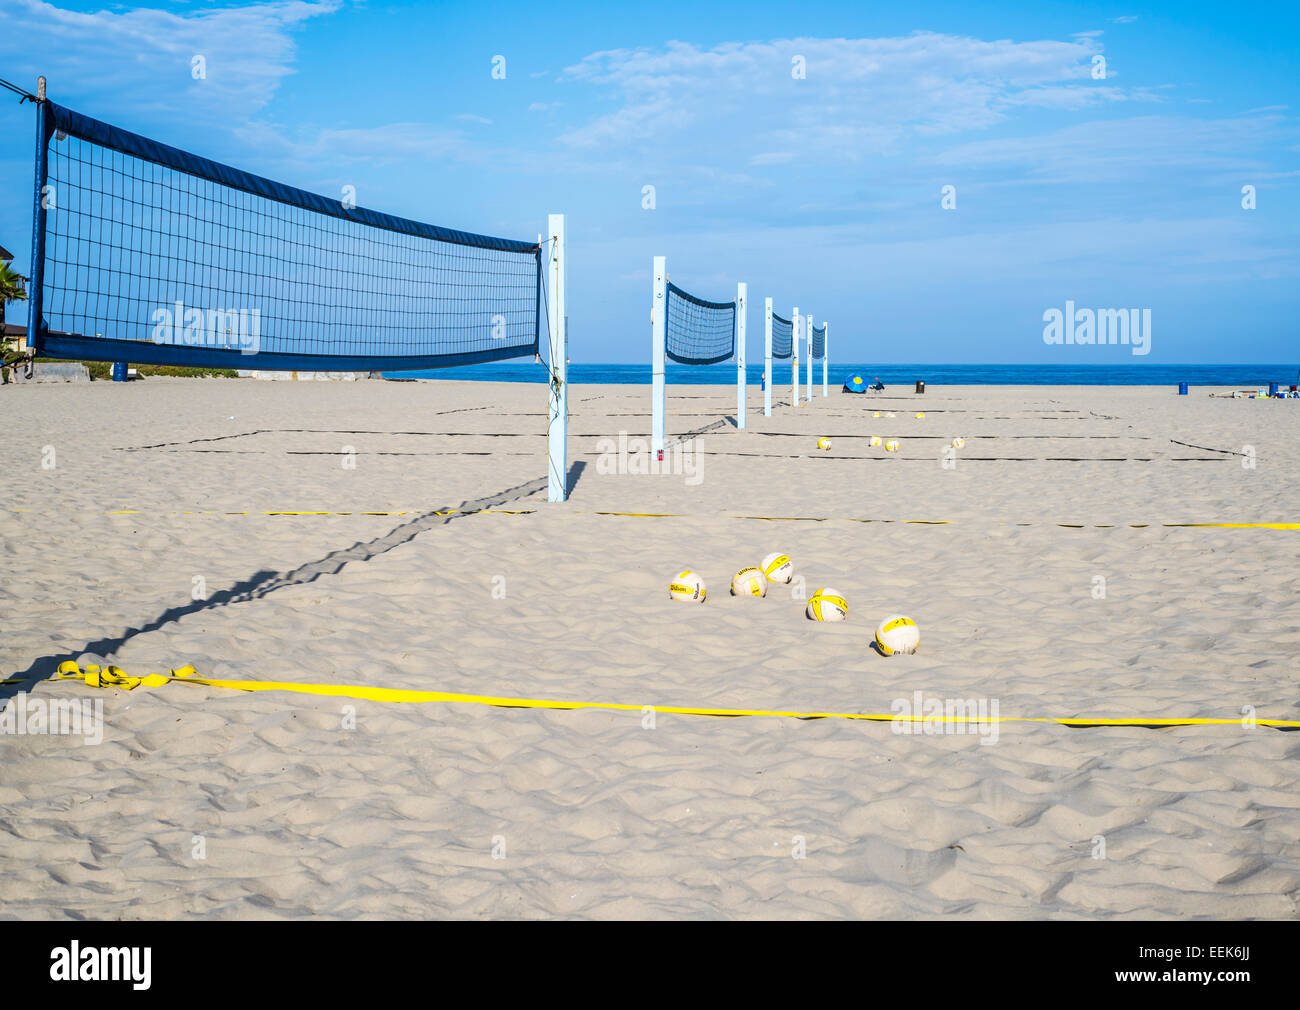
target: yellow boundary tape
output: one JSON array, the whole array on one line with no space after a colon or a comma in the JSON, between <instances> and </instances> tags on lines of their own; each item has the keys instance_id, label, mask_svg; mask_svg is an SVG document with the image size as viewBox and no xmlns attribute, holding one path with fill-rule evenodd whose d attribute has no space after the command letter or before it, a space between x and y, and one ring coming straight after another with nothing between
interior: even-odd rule
<instances>
[{"instance_id":1,"label":"yellow boundary tape","mask_svg":"<svg viewBox=\"0 0 1300 1010\"><path fill-rule=\"evenodd\" d=\"M1001 522L993 525L1030 526L1042 525L1070 529L1222 528L1282 530L1291 531L1300 530L1300 523L1266 522L1253 523L1213 522L1183 522L1108 524ZM396 517L426 513L418 509L395 511L369 511L280 510L272 511L175 510L164 513L174 515L252 516L288 516L293 517L342 516ZM810 516L764 516L733 514L725 518L778 522L821 522L836 521L912 525L953 525L959 522L951 520L906 520L850 517ZM471 510L443 509L430 513L441 516L487 514L496 514L516 516L537 514L537 509L487 509ZM572 514L638 518L695 518L687 514L669 513L648 513L596 510L591 512L577 511ZM104 515L140 515L157 514L151 510L127 509L106 511ZM33 513L35 509L9 509L13 513Z\"/></svg>"},{"instance_id":2,"label":"yellow boundary tape","mask_svg":"<svg viewBox=\"0 0 1300 1010\"><path fill-rule=\"evenodd\" d=\"M165 673L131 677L115 666L80 668L75 661L62 662L52 680L80 680L92 687L132 690L138 687L157 687L173 681L249 692L284 691L323 696L344 697L392 703L453 703L486 705L495 707L561 710L592 709L719 717L776 717L809 720L833 718L867 722L958 723L984 722L1057 724L1075 728L1128 727L1153 728L1214 725L1246 725L1243 718L1092 718L1070 717L1000 717L980 719L962 717L829 712L808 712L600 702L582 702L489 696L378 687L242 680L226 680L196 677L193 666L184 666ZM1300 720L1257 718L1250 720L1253 725L1284 729L1300 729ZM12 679L0 683L11 685L36 682Z\"/></svg>"}]
</instances>

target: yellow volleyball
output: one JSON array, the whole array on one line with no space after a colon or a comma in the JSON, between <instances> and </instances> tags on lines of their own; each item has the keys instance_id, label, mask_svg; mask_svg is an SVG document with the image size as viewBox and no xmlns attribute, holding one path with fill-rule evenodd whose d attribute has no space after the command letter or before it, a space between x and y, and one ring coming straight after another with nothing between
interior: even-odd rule
<instances>
[{"instance_id":1,"label":"yellow volleyball","mask_svg":"<svg viewBox=\"0 0 1300 1010\"><path fill-rule=\"evenodd\" d=\"M870 446L875 447L881 446L883 441L882 437L877 435L871 435L869 442Z\"/></svg>"},{"instance_id":2,"label":"yellow volleyball","mask_svg":"<svg viewBox=\"0 0 1300 1010\"><path fill-rule=\"evenodd\" d=\"M680 601L704 602L707 592L704 580L695 572L688 570L683 570L672 578L669 589L670 598Z\"/></svg>"},{"instance_id":3,"label":"yellow volleyball","mask_svg":"<svg viewBox=\"0 0 1300 1010\"><path fill-rule=\"evenodd\" d=\"M920 419L924 419L926 413L922 412L915 413L915 418L919 420Z\"/></svg>"},{"instance_id":4,"label":"yellow volleyball","mask_svg":"<svg viewBox=\"0 0 1300 1010\"><path fill-rule=\"evenodd\" d=\"M774 583L788 584L793 576L792 561L788 555L779 552L766 555L761 564L761 568L767 581Z\"/></svg>"},{"instance_id":5,"label":"yellow volleyball","mask_svg":"<svg viewBox=\"0 0 1300 1010\"><path fill-rule=\"evenodd\" d=\"M878 627L875 634L876 644L885 655L912 654L916 652L919 646L920 638L919 628L913 620L903 615L894 615L885 619Z\"/></svg>"},{"instance_id":6,"label":"yellow volleyball","mask_svg":"<svg viewBox=\"0 0 1300 1010\"><path fill-rule=\"evenodd\" d=\"M848 611L847 603L843 596L834 589L826 588L816 589L806 605L806 615L809 619L817 621L842 621L846 619Z\"/></svg>"},{"instance_id":7,"label":"yellow volleyball","mask_svg":"<svg viewBox=\"0 0 1300 1010\"><path fill-rule=\"evenodd\" d=\"M832 442L830 438L826 437L818 438L817 447L822 450L829 450L832 446Z\"/></svg>"},{"instance_id":8,"label":"yellow volleyball","mask_svg":"<svg viewBox=\"0 0 1300 1010\"><path fill-rule=\"evenodd\" d=\"M884 444L885 451L893 453L899 451L901 447L901 443L896 439L889 439Z\"/></svg>"},{"instance_id":9,"label":"yellow volleyball","mask_svg":"<svg viewBox=\"0 0 1300 1010\"><path fill-rule=\"evenodd\" d=\"M966 444L964 438L957 437L952 441L951 446L958 449L963 448Z\"/></svg>"},{"instance_id":10,"label":"yellow volleyball","mask_svg":"<svg viewBox=\"0 0 1300 1010\"><path fill-rule=\"evenodd\" d=\"M733 577L731 584L731 595L736 596L755 596L762 597L766 595L767 579L762 570L757 567L750 566L741 569Z\"/></svg>"}]
</instances>

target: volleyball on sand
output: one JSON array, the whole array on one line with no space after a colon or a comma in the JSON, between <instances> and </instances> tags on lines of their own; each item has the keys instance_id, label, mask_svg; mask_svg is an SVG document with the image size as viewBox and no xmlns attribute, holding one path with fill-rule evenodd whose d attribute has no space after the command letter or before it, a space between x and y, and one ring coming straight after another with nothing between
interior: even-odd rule
<instances>
[{"instance_id":1,"label":"volleyball on sand","mask_svg":"<svg viewBox=\"0 0 1300 1010\"><path fill-rule=\"evenodd\" d=\"M767 578L759 567L744 567L734 575L731 582L731 595L736 596L765 596L767 588Z\"/></svg>"},{"instance_id":2,"label":"volleyball on sand","mask_svg":"<svg viewBox=\"0 0 1300 1010\"><path fill-rule=\"evenodd\" d=\"M683 570L673 577L670 583L669 592L671 598L680 601L687 601L702 602L706 599L707 591L703 578L693 571Z\"/></svg>"},{"instance_id":3,"label":"volleyball on sand","mask_svg":"<svg viewBox=\"0 0 1300 1010\"><path fill-rule=\"evenodd\" d=\"M808 601L806 608L806 616L810 619L817 621L842 621L847 617L848 607L846 600L838 591L828 588L822 588L815 591Z\"/></svg>"},{"instance_id":4,"label":"volleyball on sand","mask_svg":"<svg viewBox=\"0 0 1300 1010\"><path fill-rule=\"evenodd\" d=\"M876 630L875 637L876 644L885 655L912 654L916 652L920 641L919 628L913 620L903 615L894 615L885 619Z\"/></svg>"},{"instance_id":5,"label":"volleyball on sand","mask_svg":"<svg viewBox=\"0 0 1300 1010\"><path fill-rule=\"evenodd\" d=\"M793 577L793 568L791 559L785 553L772 553L763 558L761 568L767 580L773 583L788 584Z\"/></svg>"}]
</instances>

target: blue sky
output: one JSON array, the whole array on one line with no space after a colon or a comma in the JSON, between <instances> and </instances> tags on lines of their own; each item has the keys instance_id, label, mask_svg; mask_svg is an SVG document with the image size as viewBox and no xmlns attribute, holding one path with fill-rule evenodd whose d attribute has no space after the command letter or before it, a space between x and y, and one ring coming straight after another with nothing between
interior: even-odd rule
<instances>
[{"instance_id":1,"label":"blue sky","mask_svg":"<svg viewBox=\"0 0 1300 1010\"><path fill-rule=\"evenodd\" d=\"M831 321L833 356L850 361L1096 363L1289 362L1300 358L1300 80L1299 5L1031 3L665 3L624 8L608 4L303 2L64 5L8 0L0 10L0 75L28 87L44 72L53 99L96 118L328 196L351 184L361 205L460 229L534 239L551 211L568 214L571 354L575 361L648 361L651 257L666 254L673 281L707 298L731 298L738 279L750 283L751 362L760 350L762 297ZM31 107L0 101L0 239L27 272L33 127ZM1046 346L1042 313L1070 299L1079 307L1151 309L1152 353L1136 360L1126 347ZM956 209L941 208L941 188L956 187ZM1244 185L1255 186L1257 209L1241 208ZM192 79L193 56L204 56L206 79ZM643 186L655 186L655 209L643 209ZM505 57L505 79L492 77L495 56ZM806 64L806 78L791 76L796 56Z\"/></svg>"}]
</instances>

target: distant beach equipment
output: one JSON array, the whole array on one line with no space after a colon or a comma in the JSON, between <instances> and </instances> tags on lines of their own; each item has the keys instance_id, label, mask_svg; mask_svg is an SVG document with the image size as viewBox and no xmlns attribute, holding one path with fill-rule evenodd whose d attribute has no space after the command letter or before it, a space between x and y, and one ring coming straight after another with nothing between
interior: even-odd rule
<instances>
[{"instance_id":1,"label":"distant beach equipment","mask_svg":"<svg viewBox=\"0 0 1300 1010\"><path fill-rule=\"evenodd\" d=\"M877 412L873 412L873 417L875 418L879 418L882 416L880 412L876 411Z\"/></svg>"},{"instance_id":2,"label":"distant beach equipment","mask_svg":"<svg viewBox=\"0 0 1300 1010\"><path fill-rule=\"evenodd\" d=\"M731 595L736 596L765 596L767 587L767 579L763 571L757 567L750 566L741 569L733 576L731 584Z\"/></svg>"},{"instance_id":3,"label":"distant beach equipment","mask_svg":"<svg viewBox=\"0 0 1300 1010\"><path fill-rule=\"evenodd\" d=\"M809 619L817 621L842 621L846 619L848 611L848 606L844 597L836 590L829 588L821 588L816 590L810 598L806 607L806 615Z\"/></svg>"},{"instance_id":4,"label":"distant beach equipment","mask_svg":"<svg viewBox=\"0 0 1300 1010\"><path fill-rule=\"evenodd\" d=\"M892 412L887 412L885 416L888 418L894 418L895 414Z\"/></svg>"},{"instance_id":5,"label":"distant beach equipment","mask_svg":"<svg viewBox=\"0 0 1300 1010\"><path fill-rule=\"evenodd\" d=\"M959 449L965 447L966 443L964 438L959 437L954 439L951 444L951 447Z\"/></svg>"},{"instance_id":6,"label":"distant beach equipment","mask_svg":"<svg viewBox=\"0 0 1300 1010\"><path fill-rule=\"evenodd\" d=\"M919 628L912 619L902 615L892 615L880 623L875 634L876 644L885 655L914 654L919 646L920 638Z\"/></svg>"},{"instance_id":7,"label":"distant beach equipment","mask_svg":"<svg viewBox=\"0 0 1300 1010\"><path fill-rule=\"evenodd\" d=\"M817 447L822 450L829 450L832 446L831 438L826 437L818 438Z\"/></svg>"},{"instance_id":8,"label":"distant beach equipment","mask_svg":"<svg viewBox=\"0 0 1300 1010\"><path fill-rule=\"evenodd\" d=\"M671 598L678 601L704 602L707 595L707 589L703 578L693 571L683 570L673 577L670 583L669 592Z\"/></svg>"},{"instance_id":9,"label":"distant beach equipment","mask_svg":"<svg viewBox=\"0 0 1300 1010\"><path fill-rule=\"evenodd\" d=\"M786 554L777 552L770 554L763 558L761 565L762 572L767 580L772 583L788 584L793 579L793 568L791 558Z\"/></svg>"}]
</instances>

